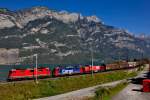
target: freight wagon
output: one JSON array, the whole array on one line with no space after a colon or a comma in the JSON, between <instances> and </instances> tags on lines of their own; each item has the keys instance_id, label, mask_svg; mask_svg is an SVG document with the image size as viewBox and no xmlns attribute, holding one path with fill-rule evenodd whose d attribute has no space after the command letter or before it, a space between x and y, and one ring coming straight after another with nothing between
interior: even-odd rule
<instances>
[{"instance_id":1,"label":"freight wagon","mask_svg":"<svg viewBox=\"0 0 150 100\"><path fill-rule=\"evenodd\" d=\"M122 69L129 68L129 66L128 62L122 61L123 62L118 62L111 64L107 64L106 66L106 70L111 70L118 69Z\"/></svg>"}]
</instances>

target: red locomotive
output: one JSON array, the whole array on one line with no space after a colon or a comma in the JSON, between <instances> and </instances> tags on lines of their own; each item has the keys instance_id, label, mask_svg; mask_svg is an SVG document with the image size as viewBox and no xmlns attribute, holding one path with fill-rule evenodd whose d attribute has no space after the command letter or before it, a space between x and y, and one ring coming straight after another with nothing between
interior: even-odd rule
<instances>
[{"instance_id":1,"label":"red locomotive","mask_svg":"<svg viewBox=\"0 0 150 100\"><path fill-rule=\"evenodd\" d=\"M35 76L43 78L44 77L49 77L51 73L50 69L47 67L40 67L42 68L38 68L36 71L36 68L32 69L31 68L25 69L13 69L9 71L8 80L12 80L25 79L31 79L37 77Z\"/></svg>"},{"instance_id":2,"label":"red locomotive","mask_svg":"<svg viewBox=\"0 0 150 100\"><path fill-rule=\"evenodd\" d=\"M96 66L91 67L93 66L85 66L83 69L84 74L85 73L89 73L93 71L93 72L97 72L104 71L106 70L106 66L104 65L100 65L102 66L98 65Z\"/></svg>"},{"instance_id":3,"label":"red locomotive","mask_svg":"<svg viewBox=\"0 0 150 100\"><path fill-rule=\"evenodd\" d=\"M71 75L79 74L83 74L83 68L81 67L76 67L68 68L70 67L66 68L57 67L53 69L55 70L54 71L53 76L57 77L58 76Z\"/></svg>"}]
</instances>

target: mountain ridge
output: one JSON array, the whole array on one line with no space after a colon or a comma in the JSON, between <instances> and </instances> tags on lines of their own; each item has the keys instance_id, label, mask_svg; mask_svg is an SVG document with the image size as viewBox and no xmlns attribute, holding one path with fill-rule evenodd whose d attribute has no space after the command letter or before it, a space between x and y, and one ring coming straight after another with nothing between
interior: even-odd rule
<instances>
[{"instance_id":1,"label":"mountain ridge","mask_svg":"<svg viewBox=\"0 0 150 100\"><path fill-rule=\"evenodd\" d=\"M102 20L95 16L83 16L77 13L71 13L63 11L57 11L51 10L46 7L32 7L34 8L19 10L14 12L10 11L0 13L0 48L17 49L19 50L17 63L33 63L32 55L38 52L39 56L39 63L83 63L90 62L91 56L90 56L92 51L94 54L94 62L109 62L114 61L120 59L129 59L140 58L142 55L149 58L150 54L147 53L150 52L150 43L149 39L145 39L138 37L138 38L133 35L125 30L120 29L112 26L106 25L102 21Z\"/></svg>"}]
</instances>

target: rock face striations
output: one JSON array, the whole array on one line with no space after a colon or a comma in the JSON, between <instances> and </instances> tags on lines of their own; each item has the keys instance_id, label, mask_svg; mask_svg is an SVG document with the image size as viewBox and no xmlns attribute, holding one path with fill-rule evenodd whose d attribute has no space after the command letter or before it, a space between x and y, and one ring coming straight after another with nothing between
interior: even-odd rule
<instances>
[{"instance_id":1,"label":"rock face striations","mask_svg":"<svg viewBox=\"0 0 150 100\"><path fill-rule=\"evenodd\" d=\"M13 57L18 60L13 60L14 63L18 62L23 63L34 63L32 55L36 53L39 55L39 63L51 63L55 64L64 63L86 63L90 62L91 56L91 50L93 51L94 57L94 62L109 62L120 59L126 59L141 58L143 54L146 57L150 57L150 39L146 38L135 37L125 30L106 25L96 16L83 16L77 13L71 13L64 11L59 11L51 10L45 7L32 7L34 8L19 10L14 12L12 11L0 9L0 49L6 48L8 51L14 49L17 51L14 53L18 55Z\"/></svg>"}]
</instances>

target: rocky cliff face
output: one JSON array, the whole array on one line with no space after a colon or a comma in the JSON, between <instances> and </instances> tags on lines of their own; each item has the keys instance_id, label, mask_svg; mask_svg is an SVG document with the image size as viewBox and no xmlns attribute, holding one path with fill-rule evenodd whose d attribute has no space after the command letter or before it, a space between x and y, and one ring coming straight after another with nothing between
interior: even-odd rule
<instances>
[{"instance_id":1,"label":"rocky cliff face","mask_svg":"<svg viewBox=\"0 0 150 100\"><path fill-rule=\"evenodd\" d=\"M17 63L19 54L19 49L10 49L0 48L0 64L12 64Z\"/></svg>"},{"instance_id":2,"label":"rocky cliff face","mask_svg":"<svg viewBox=\"0 0 150 100\"><path fill-rule=\"evenodd\" d=\"M45 7L34 7L30 9L25 9L14 12L10 11L0 12L0 48L19 49L19 54L18 58L20 62L25 63L34 63L32 55L38 52L39 58L39 63L85 63L90 61L91 57L91 50L94 54L94 62L108 62L119 59L119 58L124 59L131 58L129 59L136 58L140 58L142 54L145 56L149 57L150 47L150 43L149 39L144 39L138 38L132 35L128 32L124 30L116 28L112 26L105 25L98 17L94 16L83 16L77 13L69 13L65 11L57 11L51 10Z\"/></svg>"}]
</instances>

